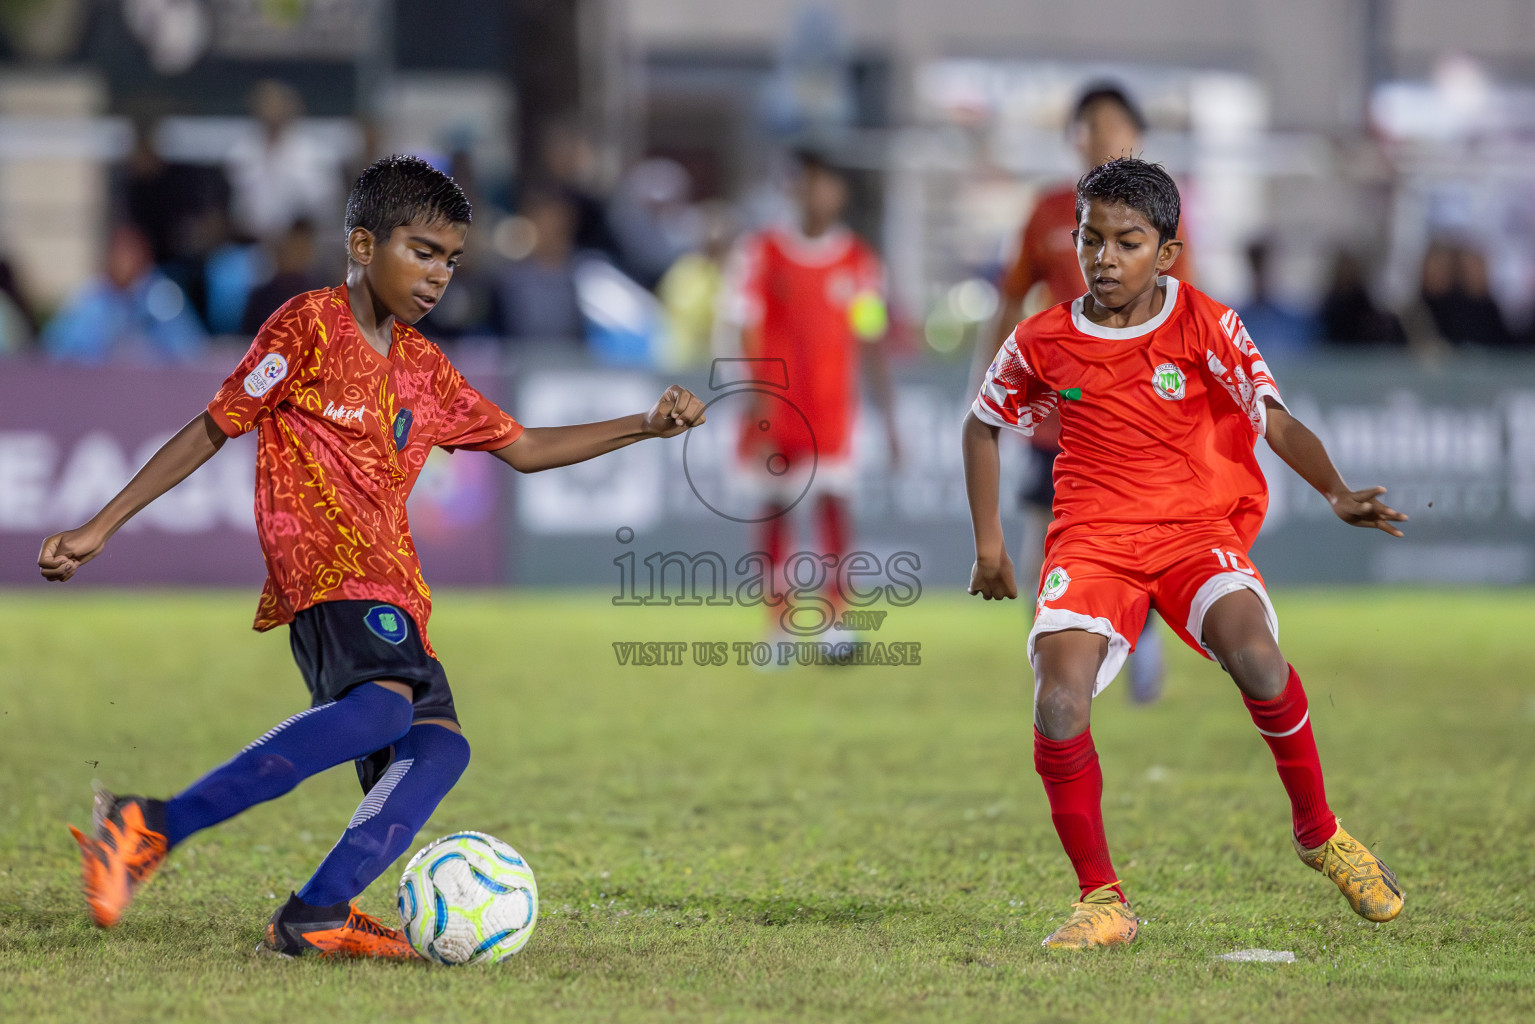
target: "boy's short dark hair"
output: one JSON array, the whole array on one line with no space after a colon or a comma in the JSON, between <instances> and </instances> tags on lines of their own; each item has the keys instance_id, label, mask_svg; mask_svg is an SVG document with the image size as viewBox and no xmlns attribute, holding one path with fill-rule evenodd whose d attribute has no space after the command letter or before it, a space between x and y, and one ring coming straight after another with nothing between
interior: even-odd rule
<instances>
[{"instance_id":1,"label":"boy's short dark hair","mask_svg":"<svg viewBox=\"0 0 1535 1024\"><path fill-rule=\"evenodd\" d=\"M387 239L394 228L413 222L467 224L473 219L471 205L462 189L453 179L416 156L393 155L378 160L364 170L352 187L346 204L345 229L348 234L356 227L363 227L381 241Z\"/></svg>"},{"instance_id":2,"label":"boy's short dark hair","mask_svg":"<svg viewBox=\"0 0 1535 1024\"><path fill-rule=\"evenodd\" d=\"M812 146L798 146L791 151L790 156L796 167L800 172L818 171L845 178L846 170L835 162L825 150Z\"/></svg>"},{"instance_id":3,"label":"boy's short dark hair","mask_svg":"<svg viewBox=\"0 0 1535 1024\"><path fill-rule=\"evenodd\" d=\"M1171 177L1161 165L1130 157L1110 161L1086 172L1076 186L1076 213L1078 224L1089 200L1096 199L1107 202L1122 204L1143 215L1157 230L1160 244L1176 237L1181 215L1181 199L1176 185Z\"/></svg>"},{"instance_id":4,"label":"boy's short dark hair","mask_svg":"<svg viewBox=\"0 0 1535 1024\"><path fill-rule=\"evenodd\" d=\"M1119 106L1129 118L1138 132L1144 132L1147 127L1147 122L1139 107L1124 88L1117 83L1105 80L1089 84L1082 92L1076 104L1071 121L1073 125L1083 120L1090 108L1100 102L1111 102Z\"/></svg>"}]
</instances>

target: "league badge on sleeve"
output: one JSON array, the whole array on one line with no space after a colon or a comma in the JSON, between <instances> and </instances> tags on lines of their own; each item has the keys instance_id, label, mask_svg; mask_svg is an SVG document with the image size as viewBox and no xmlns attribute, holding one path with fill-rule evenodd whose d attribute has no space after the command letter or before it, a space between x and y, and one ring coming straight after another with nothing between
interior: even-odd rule
<instances>
[{"instance_id":1,"label":"league badge on sleeve","mask_svg":"<svg viewBox=\"0 0 1535 1024\"><path fill-rule=\"evenodd\" d=\"M389 605L375 605L365 613L364 622L368 629L378 637L393 645L398 645L406 639L409 632L407 616L396 607Z\"/></svg>"},{"instance_id":2,"label":"league badge on sleeve","mask_svg":"<svg viewBox=\"0 0 1535 1024\"><path fill-rule=\"evenodd\" d=\"M274 386L288 375L288 364L284 356L278 353L270 353L261 360L254 369L243 381L243 388L248 395L254 398L260 398Z\"/></svg>"},{"instance_id":3,"label":"league badge on sleeve","mask_svg":"<svg viewBox=\"0 0 1535 1024\"><path fill-rule=\"evenodd\" d=\"M1172 401L1182 400L1185 396L1186 378L1182 370L1171 362L1158 365L1153 372L1152 385L1157 395L1165 400Z\"/></svg>"}]
</instances>

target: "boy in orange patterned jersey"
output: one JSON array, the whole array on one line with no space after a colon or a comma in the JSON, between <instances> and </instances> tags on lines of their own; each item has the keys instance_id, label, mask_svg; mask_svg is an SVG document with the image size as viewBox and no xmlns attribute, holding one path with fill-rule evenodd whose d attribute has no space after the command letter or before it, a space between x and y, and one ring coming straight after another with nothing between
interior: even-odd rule
<instances>
[{"instance_id":1,"label":"boy in orange patterned jersey","mask_svg":"<svg viewBox=\"0 0 1535 1024\"><path fill-rule=\"evenodd\" d=\"M977 552L969 591L988 600L1017 597L998 511L998 432L1003 426L1026 434L1058 408L1061 428L1054 507L1028 648L1035 676L1035 758L1058 834L1078 876L1082 897L1066 922L1043 942L1047 947L1076 949L1129 943L1139 927L1110 862L1101 811L1102 778L1089 727L1090 700L1115 678L1153 607L1187 644L1227 669L1271 751L1292 806L1293 843L1303 863L1330 876L1356 912L1374 922L1394 919L1404 902L1392 871L1342 828L1328 806L1302 682L1277 647L1277 618L1248 551L1266 511L1267 489L1253 450L1258 437L1326 498L1342 521L1402 536L1395 524L1408 518L1380 501L1384 488L1349 489L1314 434L1287 412L1275 382L1236 313L1164 273L1178 256L1179 193L1165 170L1136 159L1118 159L1088 171L1078 184L1076 246L1088 293L1019 323L992 365L964 426L964 458Z\"/></svg>"},{"instance_id":2,"label":"boy in orange patterned jersey","mask_svg":"<svg viewBox=\"0 0 1535 1024\"><path fill-rule=\"evenodd\" d=\"M350 904L405 848L469 763L450 688L425 632L431 603L407 522L406 501L432 447L488 451L522 473L581 462L648 437L672 437L704 421L702 402L683 388L672 386L648 412L583 426L526 429L469 385L444 355L412 326L438 303L462 254L472 211L459 185L417 158L391 156L364 170L349 196L346 221L349 266L344 285L299 295L274 313L207 408L159 451L126 487L83 527L47 538L38 560L44 578L63 582L94 557L129 518L214 455L228 437L258 430L256 523L268 571L254 626L260 631L288 623L291 645L311 695L311 707L270 729L230 760L167 801L97 791L91 836L71 827L81 849L86 898L96 924L110 928L171 849L192 834L290 790L305 778L336 764L355 760L366 797L318 871L273 916L261 946L266 951L286 955L413 956L401 934Z\"/></svg>"}]
</instances>

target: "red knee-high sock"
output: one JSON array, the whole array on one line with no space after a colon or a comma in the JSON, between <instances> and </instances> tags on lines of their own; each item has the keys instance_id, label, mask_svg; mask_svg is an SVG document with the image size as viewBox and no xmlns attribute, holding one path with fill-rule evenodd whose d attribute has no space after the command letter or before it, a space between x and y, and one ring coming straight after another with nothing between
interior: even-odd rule
<instances>
[{"instance_id":1,"label":"red knee-high sock","mask_svg":"<svg viewBox=\"0 0 1535 1024\"><path fill-rule=\"evenodd\" d=\"M758 524L758 536L761 549L768 557L771 569L771 594L782 594L785 586L784 567L789 555L792 533L792 526L789 513L778 505L767 508L767 518ZM779 607L768 603L767 609L770 620L776 620L779 614Z\"/></svg>"},{"instance_id":2,"label":"red knee-high sock","mask_svg":"<svg viewBox=\"0 0 1535 1024\"><path fill-rule=\"evenodd\" d=\"M818 502L816 511L818 520L822 554L834 557L839 565L848 552L851 542L851 518L847 502L843 499L829 495L823 495ZM837 621L845 609L845 595L841 593L838 583L839 576L834 570L829 576L823 595L832 603L832 621Z\"/></svg>"},{"instance_id":3,"label":"red knee-high sock","mask_svg":"<svg viewBox=\"0 0 1535 1024\"><path fill-rule=\"evenodd\" d=\"M1243 697L1252 719L1273 753L1278 773L1292 804L1293 831L1298 841L1306 848L1315 848L1330 839L1336 829L1336 820L1327 803L1323 776L1309 718L1308 704L1302 682L1292 665L1286 687L1279 697L1270 701L1254 701Z\"/></svg>"},{"instance_id":4,"label":"red knee-high sock","mask_svg":"<svg viewBox=\"0 0 1535 1024\"><path fill-rule=\"evenodd\" d=\"M1035 729L1035 768L1042 778L1051 810L1052 822L1076 872L1083 897L1094 889L1118 881L1108 851L1101 810L1102 776L1099 762L1089 729L1076 737L1061 741L1050 739ZM1116 885L1115 890L1124 901L1123 891Z\"/></svg>"},{"instance_id":5,"label":"red knee-high sock","mask_svg":"<svg viewBox=\"0 0 1535 1024\"><path fill-rule=\"evenodd\" d=\"M818 513L822 553L834 556L840 560L847 552L850 545L851 526L848 505L845 499L827 495L821 498L818 504Z\"/></svg>"}]
</instances>

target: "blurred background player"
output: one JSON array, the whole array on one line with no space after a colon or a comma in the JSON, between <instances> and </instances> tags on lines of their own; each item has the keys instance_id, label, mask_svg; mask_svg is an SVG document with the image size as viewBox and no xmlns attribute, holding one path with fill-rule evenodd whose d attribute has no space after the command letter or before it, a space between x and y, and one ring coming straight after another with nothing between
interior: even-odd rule
<instances>
[{"instance_id":1,"label":"blurred background player","mask_svg":"<svg viewBox=\"0 0 1535 1024\"><path fill-rule=\"evenodd\" d=\"M984 371L1023 316L1077 298L1085 289L1071 233L1076 228L1076 194L1074 181L1044 193L1022 229L1015 253L1000 282L998 316L990 332L980 335L972 379L977 387ZM1138 106L1121 86L1110 81L1089 85L1076 102L1069 129L1084 171L1140 151L1146 122ZM1030 466L1020 498L1025 518L1023 578L1033 584L1039 576L1045 531L1053 517L1053 464L1059 452L1059 418L1054 414L1030 437ZM1165 671L1161 633L1149 622L1129 663L1132 699L1139 703L1153 703L1161 694ZM1193 283L1192 263L1186 248L1174 269L1176 277Z\"/></svg>"},{"instance_id":2,"label":"blurred background player","mask_svg":"<svg viewBox=\"0 0 1535 1024\"><path fill-rule=\"evenodd\" d=\"M891 383L883 342L887 327L882 264L872 249L841 221L849 196L845 174L816 151L795 152L794 221L749 234L731 257L722 293L721 334L716 348L766 362L765 376L783 375L781 392L772 384L754 393L755 402L742 420L737 452L741 479L761 504L758 549L767 553L773 567L775 592L784 585L783 566L795 548L791 510L800 504L812 511L819 529L820 553L840 558L848 552L852 525L849 498L854 484L853 439L859 405L858 375L861 363L867 366L873 402L881 414L892 464L899 462ZM803 636L826 629L802 620ZM836 595L828 595L837 612L842 609Z\"/></svg>"}]
</instances>

